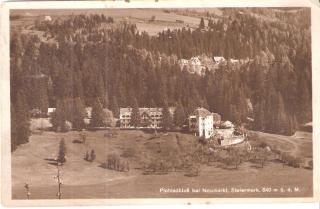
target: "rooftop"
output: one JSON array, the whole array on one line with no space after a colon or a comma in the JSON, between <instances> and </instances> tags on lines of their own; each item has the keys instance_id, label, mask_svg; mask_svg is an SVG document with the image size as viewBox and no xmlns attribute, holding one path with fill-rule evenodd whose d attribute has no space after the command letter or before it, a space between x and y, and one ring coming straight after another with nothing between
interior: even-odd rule
<instances>
[{"instance_id":1,"label":"rooftop","mask_svg":"<svg viewBox=\"0 0 320 209\"><path fill-rule=\"evenodd\" d=\"M212 113L206 109L201 107L197 108L193 113L193 115L196 115L201 117L205 117L211 115L212 115Z\"/></svg>"}]
</instances>

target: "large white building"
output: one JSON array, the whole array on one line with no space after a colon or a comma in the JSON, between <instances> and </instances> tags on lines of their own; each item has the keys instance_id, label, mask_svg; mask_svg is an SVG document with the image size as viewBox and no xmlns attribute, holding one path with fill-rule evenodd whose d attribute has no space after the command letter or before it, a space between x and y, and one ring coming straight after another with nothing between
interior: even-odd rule
<instances>
[{"instance_id":1,"label":"large white building","mask_svg":"<svg viewBox=\"0 0 320 209\"><path fill-rule=\"evenodd\" d=\"M139 108L139 112L141 119L141 125L142 127L153 128L161 128L162 119L163 115L163 108L159 108L155 107L156 108ZM129 108L120 108L120 119L119 117L120 123L120 127L123 128L133 128L131 125L131 120L132 108L128 107ZM169 111L172 117L175 109L174 107L169 107Z\"/></svg>"},{"instance_id":2,"label":"large white building","mask_svg":"<svg viewBox=\"0 0 320 209\"><path fill-rule=\"evenodd\" d=\"M189 129L191 132L195 132L199 137L203 137L206 139L211 138L214 134L214 126L215 122L214 113L209 112L207 109L203 108L197 108L189 117Z\"/></svg>"},{"instance_id":3,"label":"large white building","mask_svg":"<svg viewBox=\"0 0 320 209\"><path fill-rule=\"evenodd\" d=\"M195 56L195 57L190 58L190 60L184 59L180 59L178 63L179 63L181 70L182 70L186 69L189 73L193 74L197 74L203 76L205 72L206 67L203 65L201 61L199 56Z\"/></svg>"}]
</instances>

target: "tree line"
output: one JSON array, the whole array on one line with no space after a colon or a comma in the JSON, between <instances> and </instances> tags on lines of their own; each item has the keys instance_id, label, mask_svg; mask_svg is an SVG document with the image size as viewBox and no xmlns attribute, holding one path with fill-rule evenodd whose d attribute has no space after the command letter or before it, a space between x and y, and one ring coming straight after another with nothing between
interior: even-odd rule
<instances>
[{"instance_id":1,"label":"tree line","mask_svg":"<svg viewBox=\"0 0 320 209\"><path fill-rule=\"evenodd\" d=\"M311 120L312 108L310 25L295 23L284 18L277 22L264 21L249 15L236 16L215 22L211 20L205 30L198 29L194 30L185 28L160 32L157 36L151 36L144 32L139 32L134 24L125 22L117 23L104 16L73 16L57 22L43 22L39 26L35 24L35 30L42 30L55 41L46 41L35 35L28 35L13 31L11 35L10 49L11 63L11 98L13 147L28 140L28 111L37 107L46 113L48 106L57 108L56 121L71 121L75 127L82 127L83 109L87 106L96 106L98 100L103 108L111 109L115 118L119 116L119 107L154 107L178 106L181 115L189 115L196 107L201 106L220 114L223 120L230 120L238 124L246 123L249 117L254 119L253 129L274 133L293 134L299 124ZM235 65L228 62L214 71L207 70L204 76L189 73L180 67L177 61L181 58L187 58L204 53L209 57L222 56L235 59L250 58L252 62ZM308 15L309 10L304 10L295 19ZM57 34L64 29L69 31ZM182 119L176 119L180 125ZM67 106L73 107L69 112Z\"/></svg>"}]
</instances>

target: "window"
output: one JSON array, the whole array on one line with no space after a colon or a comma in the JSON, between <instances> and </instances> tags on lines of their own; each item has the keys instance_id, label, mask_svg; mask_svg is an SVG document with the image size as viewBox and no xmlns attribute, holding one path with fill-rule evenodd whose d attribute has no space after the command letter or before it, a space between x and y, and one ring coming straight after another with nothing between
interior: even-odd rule
<instances>
[{"instance_id":1,"label":"window","mask_svg":"<svg viewBox=\"0 0 320 209\"><path fill-rule=\"evenodd\" d=\"M190 122L191 121L193 123L197 122L197 119L195 118L191 118Z\"/></svg>"}]
</instances>

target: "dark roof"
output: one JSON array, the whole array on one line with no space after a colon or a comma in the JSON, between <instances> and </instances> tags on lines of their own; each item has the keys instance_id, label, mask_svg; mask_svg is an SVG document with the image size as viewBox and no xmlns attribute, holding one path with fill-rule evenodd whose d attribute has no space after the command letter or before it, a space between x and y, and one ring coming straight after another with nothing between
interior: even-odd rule
<instances>
[{"instance_id":1,"label":"dark roof","mask_svg":"<svg viewBox=\"0 0 320 209\"><path fill-rule=\"evenodd\" d=\"M204 117L208 116L212 114L211 112L204 108L197 108L193 113L193 115L200 116L200 117Z\"/></svg>"}]
</instances>

